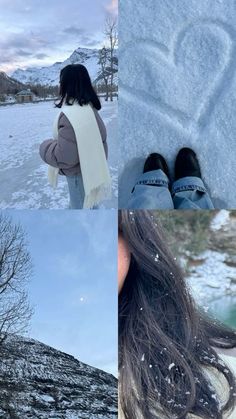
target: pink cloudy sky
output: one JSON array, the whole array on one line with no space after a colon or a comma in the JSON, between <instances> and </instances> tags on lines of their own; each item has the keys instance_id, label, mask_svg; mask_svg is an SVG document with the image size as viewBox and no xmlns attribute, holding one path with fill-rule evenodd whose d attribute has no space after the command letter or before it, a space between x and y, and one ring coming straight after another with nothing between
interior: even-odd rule
<instances>
[{"instance_id":1,"label":"pink cloudy sky","mask_svg":"<svg viewBox=\"0 0 236 419\"><path fill-rule=\"evenodd\" d=\"M1 58L0 71L5 71L9 74L17 68L26 68L32 66L44 66L52 64L57 61L64 61L77 47L98 48L104 43L104 37L103 33L106 16L111 16L116 17L118 13L118 0L70 0L10 0L0 0L0 29L1 33L0 46L0 54Z\"/></svg>"}]
</instances>

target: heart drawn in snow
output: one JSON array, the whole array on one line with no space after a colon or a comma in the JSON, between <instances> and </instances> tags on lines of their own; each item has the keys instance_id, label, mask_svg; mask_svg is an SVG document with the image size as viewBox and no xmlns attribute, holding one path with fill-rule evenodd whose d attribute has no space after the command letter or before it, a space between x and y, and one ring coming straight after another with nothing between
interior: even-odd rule
<instances>
[{"instance_id":1,"label":"heart drawn in snow","mask_svg":"<svg viewBox=\"0 0 236 419\"><path fill-rule=\"evenodd\" d=\"M120 56L120 73L121 95L128 100L143 102L154 110L160 112L172 122L176 123L186 129L203 127L207 122L221 94L228 85L234 74L234 41L235 35L233 29L226 24L219 21L202 20L188 25L174 36L170 49L165 46L154 41L144 40L137 40L123 46Z\"/></svg>"}]
</instances>

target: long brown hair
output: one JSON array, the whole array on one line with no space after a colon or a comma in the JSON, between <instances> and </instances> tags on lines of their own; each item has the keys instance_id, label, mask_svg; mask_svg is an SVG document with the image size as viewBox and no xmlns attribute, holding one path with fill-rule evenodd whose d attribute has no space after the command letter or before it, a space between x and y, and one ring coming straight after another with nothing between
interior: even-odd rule
<instances>
[{"instance_id":1,"label":"long brown hair","mask_svg":"<svg viewBox=\"0 0 236 419\"><path fill-rule=\"evenodd\" d=\"M182 273L165 243L161 230L152 212L140 210L133 211L123 210L119 212L119 230L128 244L131 254L131 264L122 290L119 296L119 361L120 403L125 419L179 418L187 418L190 413L205 419L222 419L224 413L234 408L236 387L235 379L232 373L220 358L214 348L236 348L236 332L209 318L197 307L188 290ZM224 376L229 386L229 398L223 407L206 371L215 370Z\"/></svg>"},{"instance_id":2,"label":"long brown hair","mask_svg":"<svg viewBox=\"0 0 236 419\"><path fill-rule=\"evenodd\" d=\"M101 108L101 104L99 99L92 85L90 77L88 71L84 65L80 64L69 64L61 70L60 75L60 102L55 107L61 108L64 102L68 105L72 105L76 101L81 106L91 103L95 109L100 110Z\"/></svg>"}]
</instances>

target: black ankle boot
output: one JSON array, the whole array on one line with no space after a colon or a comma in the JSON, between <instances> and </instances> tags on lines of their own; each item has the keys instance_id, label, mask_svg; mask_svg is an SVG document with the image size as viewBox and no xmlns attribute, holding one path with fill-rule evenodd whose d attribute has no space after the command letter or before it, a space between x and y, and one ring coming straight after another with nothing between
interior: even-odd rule
<instances>
[{"instance_id":1,"label":"black ankle boot","mask_svg":"<svg viewBox=\"0 0 236 419\"><path fill-rule=\"evenodd\" d=\"M201 171L199 163L196 155L194 151L189 148L182 148L179 152L176 158L175 165L175 180L177 180L184 177L192 176L201 178Z\"/></svg>"},{"instance_id":2,"label":"black ankle boot","mask_svg":"<svg viewBox=\"0 0 236 419\"><path fill-rule=\"evenodd\" d=\"M143 172L144 173L160 169L165 173L168 178L169 178L169 170L166 162L163 156L157 153L151 153L146 160L144 165Z\"/></svg>"}]
</instances>

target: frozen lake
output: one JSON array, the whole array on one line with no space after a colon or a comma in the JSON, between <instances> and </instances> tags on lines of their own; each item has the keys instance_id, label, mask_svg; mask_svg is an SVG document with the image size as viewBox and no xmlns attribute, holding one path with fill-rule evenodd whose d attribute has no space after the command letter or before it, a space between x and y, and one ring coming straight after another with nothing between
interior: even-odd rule
<instances>
[{"instance_id":1,"label":"frozen lake","mask_svg":"<svg viewBox=\"0 0 236 419\"><path fill-rule=\"evenodd\" d=\"M53 102L42 102L35 104L21 104L5 106L0 107L0 208L33 209L64 209L68 208L69 199L66 179L64 176L60 176L57 189L54 191L48 183L47 176L47 166L41 159L38 152L40 143L46 139L52 138L52 124L57 111L54 107ZM117 176L118 169L117 164L118 145L117 144L117 99L113 102L103 103L101 115L107 127L108 135L109 158L108 160L113 184L112 188L113 194L112 199L103 203L101 208L117 208L118 189Z\"/></svg>"}]
</instances>

